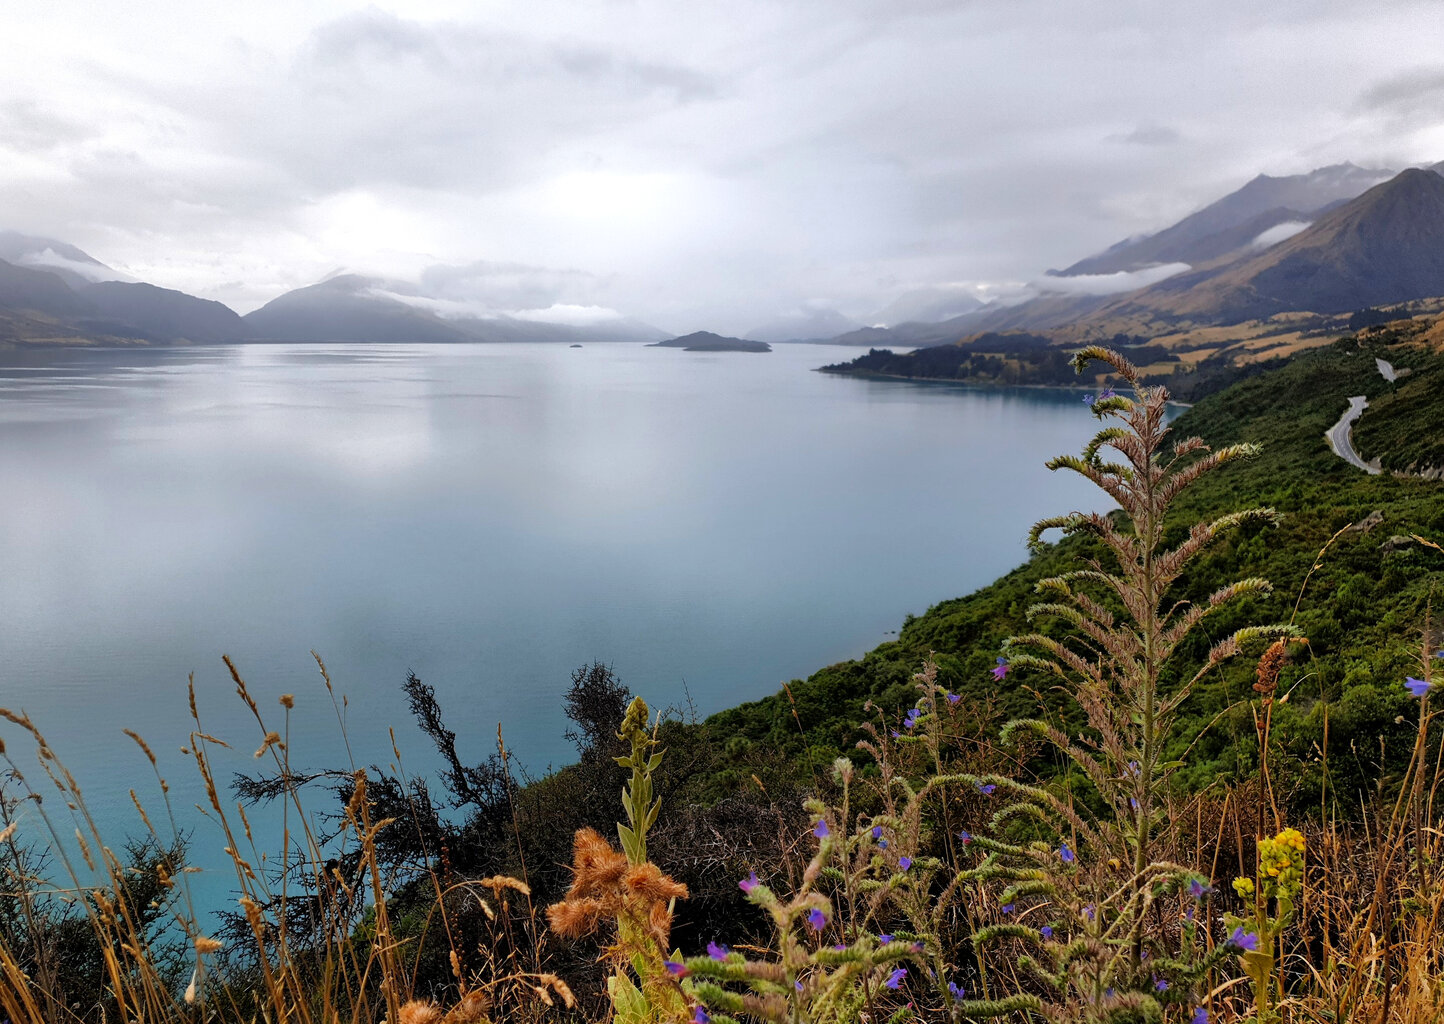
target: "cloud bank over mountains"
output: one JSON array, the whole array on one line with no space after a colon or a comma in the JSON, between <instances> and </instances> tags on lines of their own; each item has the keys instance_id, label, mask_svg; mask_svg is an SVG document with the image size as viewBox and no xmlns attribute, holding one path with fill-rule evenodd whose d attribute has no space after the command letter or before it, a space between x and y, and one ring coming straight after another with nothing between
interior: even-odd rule
<instances>
[{"instance_id":1,"label":"cloud bank over mountains","mask_svg":"<svg viewBox=\"0 0 1444 1024\"><path fill-rule=\"evenodd\" d=\"M680 332L704 326L736 335L794 311L825 307L861 324L906 295L964 281L986 296L1038 279L1040 268L1164 226L1257 173L1289 174L1348 159L1397 168L1444 154L1444 115L1437 64L1444 28L1433 3L1188 3L1140 6L1093 0L1061 5L1043 0L743 0L742 4L541 0L485 6L446 0L364 6L342 0L259 0L243 9L156 0L143 11L93 0L18 0L6 8L9 59L0 71L0 227L70 241L128 276L223 301L244 312L345 266L382 279L418 282L418 296L473 314L588 316L619 310Z\"/></svg>"}]
</instances>

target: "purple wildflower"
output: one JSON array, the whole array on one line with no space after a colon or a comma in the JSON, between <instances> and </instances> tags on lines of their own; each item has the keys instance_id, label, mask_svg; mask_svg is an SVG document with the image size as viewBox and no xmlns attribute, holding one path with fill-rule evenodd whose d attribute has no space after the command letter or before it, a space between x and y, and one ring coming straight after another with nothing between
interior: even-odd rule
<instances>
[{"instance_id":1,"label":"purple wildflower","mask_svg":"<svg viewBox=\"0 0 1444 1024\"><path fill-rule=\"evenodd\" d=\"M996 790L996 785L991 783L977 783L977 791L984 795L990 795Z\"/></svg>"},{"instance_id":2,"label":"purple wildflower","mask_svg":"<svg viewBox=\"0 0 1444 1024\"><path fill-rule=\"evenodd\" d=\"M694 1024L710 1024L711 1018L705 1008L699 1004L695 1009L693 1020Z\"/></svg>"},{"instance_id":3,"label":"purple wildflower","mask_svg":"<svg viewBox=\"0 0 1444 1024\"><path fill-rule=\"evenodd\" d=\"M1014 912L1017 904L1009 902L1001 907L1001 913L1006 915Z\"/></svg>"},{"instance_id":4,"label":"purple wildflower","mask_svg":"<svg viewBox=\"0 0 1444 1024\"><path fill-rule=\"evenodd\" d=\"M1409 691L1411 695L1417 698L1422 698L1431 690L1431 684L1427 681L1411 677L1407 677L1404 684L1405 688Z\"/></svg>"},{"instance_id":5,"label":"purple wildflower","mask_svg":"<svg viewBox=\"0 0 1444 1024\"><path fill-rule=\"evenodd\" d=\"M825 820L820 818L817 822L813 830L813 835L819 839L828 837L830 834L830 830Z\"/></svg>"},{"instance_id":6,"label":"purple wildflower","mask_svg":"<svg viewBox=\"0 0 1444 1024\"><path fill-rule=\"evenodd\" d=\"M1227 943L1242 952L1257 951L1259 944L1259 938L1257 934L1246 931L1242 926L1238 926L1228 938Z\"/></svg>"},{"instance_id":7,"label":"purple wildflower","mask_svg":"<svg viewBox=\"0 0 1444 1024\"><path fill-rule=\"evenodd\" d=\"M1191 1020L1191 1024L1210 1024L1210 1019L1208 1011L1205 1007L1200 1006L1195 1009L1193 1016Z\"/></svg>"},{"instance_id":8,"label":"purple wildflower","mask_svg":"<svg viewBox=\"0 0 1444 1024\"><path fill-rule=\"evenodd\" d=\"M902 980L906 975L907 971L905 967L900 967L893 970L884 983L885 987L895 990L899 988Z\"/></svg>"},{"instance_id":9,"label":"purple wildflower","mask_svg":"<svg viewBox=\"0 0 1444 1024\"><path fill-rule=\"evenodd\" d=\"M664 965L668 972L675 977L683 976L687 973L687 969L683 963L674 961L666 960Z\"/></svg>"},{"instance_id":10,"label":"purple wildflower","mask_svg":"<svg viewBox=\"0 0 1444 1024\"><path fill-rule=\"evenodd\" d=\"M845 951L847 948L846 944L840 942L833 945L832 950L839 952Z\"/></svg>"},{"instance_id":11,"label":"purple wildflower","mask_svg":"<svg viewBox=\"0 0 1444 1024\"><path fill-rule=\"evenodd\" d=\"M920 941L916 941L910 945L911 951L915 953L922 953L925 948L924 943Z\"/></svg>"},{"instance_id":12,"label":"purple wildflower","mask_svg":"<svg viewBox=\"0 0 1444 1024\"><path fill-rule=\"evenodd\" d=\"M1135 811L1139 809L1139 803L1136 798L1130 797L1130 807Z\"/></svg>"},{"instance_id":13,"label":"purple wildflower","mask_svg":"<svg viewBox=\"0 0 1444 1024\"><path fill-rule=\"evenodd\" d=\"M965 845L971 843L972 837L970 833L965 830L963 830L958 833L959 840Z\"/></svg>"},{"instance_id":14,"label":"purple wildflower","mask_svg":"<svg viewBox=\"0 0 1444 1024\"><path fill-rule=\"evenodd\" d=\"M1198 878L1190 879L1189 890L1195 900L1200 900L1211 892L1211 887Z\"/></svg>"},{"instance_id":15,"label":"purple wildflower","mask_svg":"<svg viewBox=\"0 0 1444 1024\"><path fill-rule=\"evenodd\" d=\"M1009 669L1009 663L1004 657L1000 656L997 659L996 667L991 670L995 680L1000 681L1004 679Z\"/></svg>"},{"instance_id":16,"label":"purple wildflower","mask_svg":"<svg viewBox=\"0 0 1444 1024\"><path fill-rule=\"evenodd\" d=\"M1076 859L1075 855L1065 841L1061 846L1059 852L1061 860L1065 863L1074 863Z\"/></svg>"},{"instance_id":17,"label":"purple wildflower","mask_svg":"<svg viewBox=\"0 0 1444 1024\"><path fill-rule=\"evenodd\" d=\"M1095 401L1095 394L1089 393L1084 396L1083 400L1084 404L1092 405Z\"/></svg>"},{"instance_id":18,"label":"purple wildflower","mask_svg":"<svg viewBox=\"0 0 1444 1024\"><path fill-rule=\"evenodd\" d=\"M921 710L917 708L913 708L908 713L904 722L904 727L911 731L916 725L922 714Z\"/></svg>"},{"instance_id":19,"label":"purple wildflower","mask_svg":"<svg viewBox=\"0 0 1444 1024\"><path fill-rule=\"evenodd\" d=\"M750 872L748 877L739 881L739 888L745 893L750 893L760 882L755 870Z\"/></svg>"},{"instance_id":20,"label":"purple wildflower","mask_svg":"<svg viewBox=\"0 0 1444 1024\"><path fill-rule=\"evenodd\" d=\"M1169 987L1169 983L1164 979L1154 976L1153 978L1155 990L1161 993L1168 991Z\"/></svg>"},{"instance_id":21,"label":"purple wildflower","mask_svg":"<svg viewBox=\"0 0 1444 1024\"><path fill-rule=\"evenodd\" d=\"M1053 937L1054 931L1052 927L1048 925L1045 925L1040 928L1040 934L1044 940L1050 941Z\"/></svg>"},{"instance_id":22,"label":"purple wildflower","mask_svg":"<svg viewBox=\"0 0 1444 1024\"><path fill-rule=\"evenodd\" d=\"M708 943L707 950L709 957L715 961L722 962L726 960L729 953L728 947L713 941Z\"/></svg>"},{"instance_id":23,"label":"purple wildflower","mask_svg":"<svg viewBox=\"0 0 1444 1024\"><path fill-rule=\"evenodd\" d=\"M950 694L947 695L947 699L949 703L955 705L960 702L961 698L960 694Z\"/></svg>"},{"instance_id":24,"label":"purple wildflower","mask_svg":"<svg viewBox=\"0 0 1444 1024\"><path fill-rule=\"evenodd\" d=\"M910 869L912 862L911 858L904 856L899 858L899 866L902 871L907 871Z\"/></svg>"},{"instance_id":25,"label":"purple wildflower","mask_svg":"<svg viewBox=\"0 0 1444 1024\"><path fill-rule=\"evenodd\" d=\"M1086 918L1091 921L1095 919L1095 906L1092 904L1088 904L1083 908L1083 912Z\"/></svg>"},{"instance_id":26,"label":"purple wildflower","mask_svg":"<svg viewBox=\"0 0 1444 1024\"><path fill-rule=\"evenodd\" d=\"M881 838L882 832L881 826L873 826L871 830L871 835L873 839L877 839Z\"/></svg>"},{"instance_id":27,"label":"purple wildflower","mask_svg":"<svg viewBox=\"0 0 1444 1024\"><path fill-rule=\"evenodd\" d=\"M948 989L954 1000L962 1000L965 996L965 990L954 982L950 981L948 984Z\"/></svg>"},{"instance_id":28,"label":"purple wildflower","mask_svg":"<svg viewBox=\"0 0 1444 1024\"><path fill-rule=\"evenodd\" d=\"M1098 395L1098 399L1100 402L1117 396L1112 387L1107 387Z\"/></svg>"},{"instance_id":29,"label":"purple wildflower","mask_svg":"<svg viewBox=\"0 0 1444 1024\"><path fill-rule=\"evenodd\" d=\"M826 915L818 908L814 907L809 912L807 916L809 926L814 930L820 932L826 926L827 920Z\"/></svg>"},{"instance_id":30,"label":"purple wildflower","mask_svg":"<svg viewBox=\"0 0 1444 1024\"><path fill-rule=\"evenodd\" d=\"M883 944L888 944L894 941L894 935L886 933L878 935L879 942Z\"/></svg>"},{"instance_id":31,"label":"purple wildflower","mask_svg":"<svg viewBox=\"0 0 1444 1024\"><path fill-rule=\"evenodd\" d=\"M887 849L889 845L889 841L885 839L880 839L878 843L880 849Z\"/></svg>"},{"instance_id":32,"label":"purple wildflower","mask_svg":"<svg viewBox=\"0 0 1444 1024\"><path fill-rule=\"evenodd\" d=\"M892 738L897 739L901 738L901 734L896 730L891 730L891 734Z\"/></svg>"},{"instance_id":33,"label":"purple wildflower","mask_svg":"<svg viewBox=\"0 0 1444 1024\"><path fill-rule=\"evenodd\" d=\"M799 979L794 982L794 987L796 991L801 992L804 986L802 980Z\"/></svg>"}]
</instances>

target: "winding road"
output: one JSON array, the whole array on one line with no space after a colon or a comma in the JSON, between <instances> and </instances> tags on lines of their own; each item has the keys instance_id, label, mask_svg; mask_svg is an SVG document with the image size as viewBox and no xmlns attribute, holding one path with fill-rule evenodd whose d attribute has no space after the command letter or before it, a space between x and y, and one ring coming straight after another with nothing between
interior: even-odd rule
<instances>
[{"instance_id":1,"label":"winding road","mask_svg":"<svg viewBox=\"0 0 1444 1024\"><path fill-rule=\"evenodd\" d=\"M1352 427L1369 403L1365 395L1349 397L1349 407L1335 424L1327 431L1325 436L1332 451L1352 465L1372 475L1382 474L1382 468L1377 458L1371 462L1365 462L1354 447L1352 441ZM1376 366L1381 376L1388 382L1395 382L1397 374L1391 363L1376 357Z\"/></svg>"}]
</instances>

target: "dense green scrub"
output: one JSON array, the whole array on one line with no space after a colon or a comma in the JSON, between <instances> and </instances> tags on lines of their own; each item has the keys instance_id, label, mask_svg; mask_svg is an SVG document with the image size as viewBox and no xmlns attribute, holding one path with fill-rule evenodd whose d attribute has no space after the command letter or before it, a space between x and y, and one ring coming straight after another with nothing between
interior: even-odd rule
<instances>
[{"instance_id":1,"label":"dense green scrub","mask_svg":"<svg viewBox=\"0 0 1444 1024\"><path fill-rule=\"evenodd\" d=\"M1398 349L1389 357L1397 369L1407 369L1409 373L1388 386L1376 397L1370 395L1370 404L1354 428L1355 445L1366 459L1378 458L1384 469L1391 472L1444 474L1444 358L1421 350Z\"/></svg>"},{"instance_id":2,"label":"dense green scrub","mask_svg":"<svg viewBox=\"0 0 1444 1024\"><path fill-rule=\"evenodd\" d=\"M1444 483L1364 474L1332 455L1323 438L1353 394L1391 391L1375 369L1374 356L1394 354L1347 339L1205 398L1174 422L1175 438L1198 435L1214 446L1249 440L1265 445L1260 458L1207 476L1177 502L1173 529L1181 537L1189 524L1252 505L1272 506L1285 515L1281 527L1237 534L1219 543L1199 560L1179 586L1179 599L1199 599L1236 577L1263 576L1275 585L1272 596L1243 602L1208 627L1214 639L1248 622L1286 622L1295 614L1311 643L1284 672L1273 720L1282 784L1295 801L1316 807L1325 787L1346 805L1355 804L1358 789L1371 786L1406 754L1413 735L1413 702L1401 685L1405 674L1418 674L1419 636L1444 570L1444 556L1408 538L1413 533L1444 544ZM968 700L994 706L999 719L1036 712L1061 713L1048 679L1015 671L998 683L991 673L1002 639L1023 630L1035 583L1096 554L1080 539L1046 547L1018 569L971 595L944 602L905 623L898 637L857 660L826 667L771 697L713 715L704 727L737 760L754 746L785 752L801 766L819 766L856 743L869 700L894 720L916 699L910 680L929 652L936 652L943 683ZM1253 770L1257 753L1252 709L1253 662L1243 657L1205 680L1186 706L1178 734L1193 746L1182 779L1195 786ZM1402 400L1373 407L1370 428L1381 436L1409 438L1416 407ZM1332 542L1299 598L1311 565L1336 532L1377 512L1383 520L1368 530L1347 530ZM1175 670L1180 677L1202 663L1209 639L1201 635Z\"/></svg>"}]
</instances>

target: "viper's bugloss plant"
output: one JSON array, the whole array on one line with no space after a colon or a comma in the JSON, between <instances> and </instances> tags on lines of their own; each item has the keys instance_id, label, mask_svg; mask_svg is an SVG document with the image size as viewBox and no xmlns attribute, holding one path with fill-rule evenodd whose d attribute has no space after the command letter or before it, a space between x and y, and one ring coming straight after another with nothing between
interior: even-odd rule
<instances>
[{"instance_id":1,"label":"viper's bugloss plant","mask_svg":"<svg viewBox=\"0 0 1444 1024\"><path fill-rule=\"evenodd\" d=\"M880 1017L896 1022L916 1015L903 996L928 989L925 973L937 978L940 962L930 970L924 966L938 949L935 939L915 931L876 933L873 928L897 899L910 904L909 893L925 901L938 862L909 856L908 824L890 814L859 820L852 815L853 764L840 758L832 770L842 795L837 808L812 799L805 806L815 822L810 834L818 845L803 873L801 885L786 900L753 874L739 883L748 901L766 914L773 936L767 949L750 948L748 955L713 944L706 953L675 964L690 982L708 1020L724 1024L741 1016L783 1023L830 1024Z\"/></svg>"},{"instance_id":2,"label":"viper's bugloss plant","mask_svg":"<svg viewBox=\"0 0 1444 1024\"><path fill-rule=\"evenodd\" d=\"M1256 445L1240 444L1212 450L1198 437L1183 439L1166 454L1168 392L1142 384L1137 368L1120 353L1095 345L1076 354L1078 371L1097 360L1112 366L1134 395L1106 394L1089 404L1095 416L1107 422L1078 456L1057 456L1047 467L1077 472L1108 494L1120 507L1115 513L1070 513L1035 524L1028 540L1035 548L1048 529L1096 538L1112 557L1037 583L1042 601L1028 609L1029 620L1060 620L1072 629L1061 637L1038 631L1005 640L1003 652L1010 670L1041 670L1060 680L1083 714L1087 728L1074 735L1039 719L1014 720L1001 731L1005 743L1033 733L1062 752L1096 790L1103 812L1095 813L1046 789L996 779L1010 798L994 818L998 830L1015 821L1046 838L1026 843L982 839L992 870L1011 882L1003 897L1009 902L1046 901L1056 909L1052 940L1021 924L980 932L979 942L1016 938L1040 946L1023 960L1049 995L1044 1015L1060 1020L1160 1019L1164 1003L1185 1001L1192 987L1222 954L1181 956L1192 928L1181 929L1182 946L1166 950L1145 935L1145 922L1170 905L1179 916L1191 909L1189 889L1208 883L1181 865L1154 858L1154 842L1169 825L1163 799L1170 776L1183 762L1164 760L1178 709L1202 677L1242 649L1297 635L1292 626L1248 626L1214 643L1201 667L1181 685L1163 688L1164 671L1196 626L1233 601L1270 592L1268 581L1252 577L1224 586L1199 603L1173 598L1169 593L1189 563L1220 536L1244 526L1275 526L1279 517L1272 509L1254 508L1195 524L1175 547L1164 542L1169 507L1189 485L1220 466L1256 455ZM1083 868L1105 862L1119 865L1112 873Z\"/></svg>"}]
</instances>

